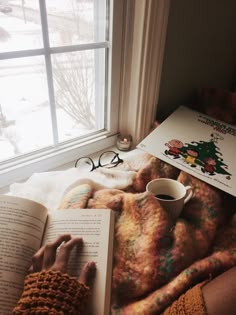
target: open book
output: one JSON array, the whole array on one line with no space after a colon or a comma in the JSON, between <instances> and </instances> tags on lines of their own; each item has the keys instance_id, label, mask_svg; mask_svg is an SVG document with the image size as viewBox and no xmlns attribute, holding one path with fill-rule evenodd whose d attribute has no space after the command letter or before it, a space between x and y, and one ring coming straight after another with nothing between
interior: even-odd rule
<instances>
[{"instance_id":1,"label":"open book","mask_svg":"<svg viewBox=\"0 0 236 315\"><path fill-rule=\"evenodd\" d=\"M114 223L114 211L107 209L70 209L54 211L50 213L44 206L36 202L26 199L4 195L0 195L0 249L1 253L0 260L0 314L12 314L12 310L16 304L22 292L25 277L31 264L32 257L42 244L51 240L55 239L58 235L67 233L73 236L80 236L84 239L82 249L74 248L71 254L69 262L68 273L72 276L78 276L82 266L88 261L94 261L97 267L95 281L94 279L93 290L90 313L94 315L107 315L110 311L110 293L112 270Z\"/></svg>"}]
</instances>

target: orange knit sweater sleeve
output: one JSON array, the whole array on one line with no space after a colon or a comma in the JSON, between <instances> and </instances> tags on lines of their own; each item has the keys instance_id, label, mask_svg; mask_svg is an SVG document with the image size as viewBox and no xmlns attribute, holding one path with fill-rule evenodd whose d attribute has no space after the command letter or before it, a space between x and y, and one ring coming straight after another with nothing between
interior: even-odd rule
<instances>
[{"instance_id":1,"label":"orange knit sweater sleeve","mask_svg":"<svg viewBox=\"0 0 236 315\"><path fill-rule=\"evenodd\" d=\"M203 282L196 285L192 288L188 290L185 294L183 294L169 307L160 315L207 315L207 312L204 299L202 293L202 288L206 281Z\"/></svg>"},{"instance_id":2,"label":"orange knit sweater sleeve","mask_svg":"<svg viewBox=\"0 0 236 315\"><path fill-rule=\"evenodd\" d=\"M41 271L41 272L29 274L25 279L24 290L21 297L13 311L13 315L48 314L52 314L50 315L59 314L63 315L66 314L76 314L81 315L85 313L85 309L90 293L89 288L83 284L78 282L77 279L71 277L58 271Z\"/></svg>"}]
</instances>

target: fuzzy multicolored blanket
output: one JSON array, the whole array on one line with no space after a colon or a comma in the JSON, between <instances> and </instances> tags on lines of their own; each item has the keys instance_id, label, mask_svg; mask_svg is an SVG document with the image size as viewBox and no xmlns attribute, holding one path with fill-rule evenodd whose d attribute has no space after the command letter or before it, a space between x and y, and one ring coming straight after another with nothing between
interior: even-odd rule
<instances>
[{"instance_id":1,"label":"fuzzy multicolored blanket","mask_svg":"<svg viewBox=\"0 0 236 315\"><path fill-rule=\"evenodd\" d=\"M81 184L71 189L64 197L58 209L71 208L112 208L117 214L115 237L113 281L113 300L112 315L146 315L159 314L179 296L196 283L215 276L230 268L236 264L236 216L234 212L235 200L236 199L150 155L143 153L139 159L128 165L125 163L119 167L135 172L131 183L122 189L95 189L91 183ZM192 185L194 192L194 196L186 205L180 217L174 223L169 215L160 205L156 198L145 191L147 182L158 177L174 178L186 185ZM114 170L110 170L110 177L114 176ZM140 169L136 169L137 165L143 165Z\"/></svg>"}]
</instances>

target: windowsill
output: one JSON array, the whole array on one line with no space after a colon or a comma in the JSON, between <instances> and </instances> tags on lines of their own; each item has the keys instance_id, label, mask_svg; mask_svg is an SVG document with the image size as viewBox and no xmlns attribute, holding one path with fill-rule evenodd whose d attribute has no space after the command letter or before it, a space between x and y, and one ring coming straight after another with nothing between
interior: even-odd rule
<instances>
[{"instance_id":1,"label":"windowsill","mask_svg":"<svg viewBox=\"0 0 236 315\"><path fill-rule=\"evenodd\" d=\"M10 185L15 182L21 182L30 177L34 173L39 173L53 170L58 167L65 164L65 161L75 161L78 157L78 152L83 152L84 156L89 156L95 152L113 146L116 142L117 135L115 134L110 136L105 134L95 138L89 140L83 143L70 144L63 146L58 150L53 148L50 148L44 152L40 152L35 155L30 155L24 156L19 160L15 160L11 161L5 165L0 166L0 174L1 180L0 185L1 189Z\"/></svg>"},{"instance_id":2,"label":"windowsill","mask_svg":"<svg viewBox=\"0 0 236 315\"><path fill-rule=\"evenodd\" d=\"M133 150L133 147L131 150L127 151L123 151L119 150L116 146L112 146L110 147L109 147L100 151L98 151L92 154L89 154L90 157L96 161L102 152L103 153L104 151L111 150L117 152L118 152L121 159L129 152ZM73 162L66 163L60 166L49 170L48 172L53 171L51 172L58 171L62 171L67 170L74 167L75 163L75 161L71 161ZM3 187L0 188L0 194L6 194L10 191L9 190L10 185ZM22 183L26 181L28 178L25 179L21 181L18 181L19 183L22 182Z\"/></svg>"}]
</instances>

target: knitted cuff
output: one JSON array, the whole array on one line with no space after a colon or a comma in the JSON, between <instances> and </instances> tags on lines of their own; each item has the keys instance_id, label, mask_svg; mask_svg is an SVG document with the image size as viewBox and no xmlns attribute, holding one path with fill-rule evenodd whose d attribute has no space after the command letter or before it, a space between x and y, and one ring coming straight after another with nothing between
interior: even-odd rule
<instances>
[{"instance_id":1,"label":"knitted cuff","mask_svg":"<svg viewBox=\"0 0 236 315\"><path fill-rule=\"evenodd\" d=\"M202 287L208 282L206 281L203 282L196 285L185 293L180 296L173 304L164 311L165 312L160 315L207 315L207 312L204 299L202 293Z\"/></svg>"},{"instance_id":2,"label":"knitted cuff","mask_svg":"<svg viewBox=\"0 0 236 315\"><path fill-rule=\"evenodd\" d=\"M21 297L13 311L13 314L17 315L22 314L62 314L75 314L82 315L85 313L85 309L90 293L89 289L86 285L79 283L76 279L69 276L58 271L53 271L52 270L29 274L25 279L24 290Z\"/></svg>"}]
</instances>

